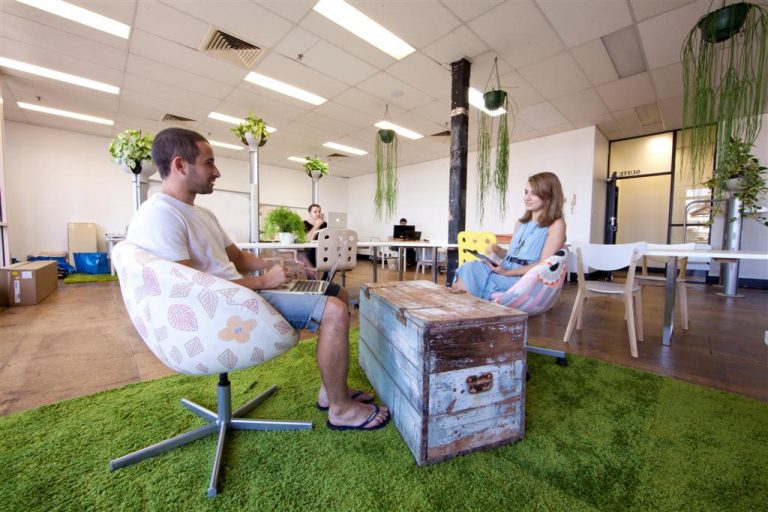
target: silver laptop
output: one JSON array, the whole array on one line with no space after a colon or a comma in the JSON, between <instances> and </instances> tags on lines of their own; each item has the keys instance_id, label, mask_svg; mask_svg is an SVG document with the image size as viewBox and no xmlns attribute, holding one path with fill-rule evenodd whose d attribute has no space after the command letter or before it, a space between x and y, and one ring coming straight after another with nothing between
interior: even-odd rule
<instances>
[{"instance_id":1,"label":"silver laptop","mask_svg":"<svg viewBox=\"0 0 768 512\"><path fill-rule=\"evenodd\" d=\"M320 295L324 294L332 280L336 270L342 257L340 252L331 269L327 274L326 280L303 280L297 279L289 281L280 287L273 289L263 290L264 292L281 293L295 293L309 295Z\"/></svg>"},{"instance_id":2,"label":"silver laptop","mask_svg":"<svg viewBox=\"0 0 768 512\"><path fill-rule=\"evenodd\" d=\"M338 212L328 212L326 215L326 219L329 228L347 229L347 214Z\"/></svg>"}]
</instances>

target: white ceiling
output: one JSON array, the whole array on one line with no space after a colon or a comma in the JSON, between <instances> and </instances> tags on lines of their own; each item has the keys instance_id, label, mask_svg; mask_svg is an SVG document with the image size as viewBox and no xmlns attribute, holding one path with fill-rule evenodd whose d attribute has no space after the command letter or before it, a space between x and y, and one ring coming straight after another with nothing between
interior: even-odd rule
<instances>
[{"instance_id":1,"label":"white ceiling","mask_svg":"<svg viewBox=\"0 0 768 512\"><path fill-rule=\"evenodd\" d=\"M68 0L75 4L130 25L133 29L127 41L10 0L0 0L0 55L119 86L119 97L2 68L4 119L110 137L127 127L156 133L170 124L159 121L167 113L197 120L188 126L215 140L237 144L229 125L206 118L211 111L242 117L252 112L278 130L260 152L261 162L286 167L301 167L286 160L288 156L327 155L333 152L321 144L332 141L364 149L368 156L331 159L331 173L351 177L374 172L374 123L382 119L388 103L392 121L427 136L421 140L401 139L401 166L449 156L450 138L430 136L450 127L451 63L465 56L472 63L470 84L483 91L489 78L494 56L498 56L501 81L520 108L511 138L518 141L595 124L610 140L680 128L682 86L680 51L686 33L711 6L708 0L347 0L417 49L399 62L311 10L315 0ZM325 97L328 102L316 107L244 82L247 69L198 51L212 26L264 49L253 70ZM600 38L629 26L638 39L646 71L620 78ZM19 109L16 101L35 103L115 120L113 128ZM635 108L656 103L662 122L643 126ZM217 155L247 160L247 152L215 148ZM470 149L475 146L476 110L470 110Z\"/></svg>"}]
</instances>

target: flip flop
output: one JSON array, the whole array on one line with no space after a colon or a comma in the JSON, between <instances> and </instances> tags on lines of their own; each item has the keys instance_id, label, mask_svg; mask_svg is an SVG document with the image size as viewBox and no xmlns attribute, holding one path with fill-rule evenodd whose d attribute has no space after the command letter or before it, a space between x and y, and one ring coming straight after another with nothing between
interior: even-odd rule
<instances>
[{"instance_id":1,"label":"flip flop","mask_svg":"<svg viewBox=\"0 0 768 512\"><path fill-rule=\"evenodd\" d=\"M327 423L328 428L332 430L341 431L356 430L371 431L380 429L387 425L391 419L391 414L388 413L386 419L376 426L366 428L366 426L374 420L380 412L380 408L374 404L375 409L368 418L358 425L352 426L335 425L328 420Z\"/></svg>"},{"instance_id":2,"label":"flip flop","mask_svg":"<svg viewBox=\"0 0 768 512\"><path fill-rule=\"evenodd\" d=\"M354 400L361 395L366 394L366 392L361 390L354 390L354 392L350 394L350 399ZM323 406L316 402L315 406L317 410L324 411L328 411L330 406ZM357 400L361 403L365 404L369 404L373 403L374 399L373 397L365 400Z\"/></svg>"}]
</instances>

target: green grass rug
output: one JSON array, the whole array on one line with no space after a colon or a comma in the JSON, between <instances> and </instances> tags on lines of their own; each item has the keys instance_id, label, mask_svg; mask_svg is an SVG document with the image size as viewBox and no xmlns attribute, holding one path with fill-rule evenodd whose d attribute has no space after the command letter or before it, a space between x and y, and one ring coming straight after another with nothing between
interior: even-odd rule
<instances>
[{"instance_id":1,"label":"green grass rug","mask_svg":"<svg viewBox=\"0 0 768 512\"><path fill-rule=\"evenodd\" d=\"M76 284L83 283L102 282L117 281L117 276L113 276L110 274L94 274L76 273L72 273L62 281L66 284Z\"/></svg>"},{"instance_id":2,"label":"green grass rug","mask_svg":"<svg viewBox=\"0 0 768 512\"><path fill-rule=\"evenodd\" d=\"M313 420L315 430L302 432L236 432L229 438L219 497L205 497L216 440L213 436L113 473L108 470L109 460L203 423L177 404L183 396L213 408L216 377L171 376L0 418L0 509L21 511L152 510L252 510L279 511L404 510L427 511L460 510L607 510L768 510L768 404L583 357L570 356L571 365L563 369L544 356L530 356L525 439L514 444L419 469L393 424L377 432L333 432L325 427L326 415L313 407L319 379L314 358L315 343L309 341L263 366L231 374L234 408L275 382L281 390L251 413L250 417ZM352 365L351 384L369 388L357 364Z\"/></svg>"}]
</instances>

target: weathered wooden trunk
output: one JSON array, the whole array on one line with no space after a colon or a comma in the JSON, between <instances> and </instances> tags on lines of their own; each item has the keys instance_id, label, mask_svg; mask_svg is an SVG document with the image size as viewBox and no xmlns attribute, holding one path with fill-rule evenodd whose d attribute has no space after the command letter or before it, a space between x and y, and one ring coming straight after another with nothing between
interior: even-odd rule
<instances>
[{"instance_id":1,"label":"weathered wooden trunk","mask_svg":"<svg viewBox=\"0 0 768 512\"><path fill-rule=\"evenodd\" d=\"M379 397L391 410L394 422L419 465L429 464L472 451L494 447L521 439L524 434L525 377L526 373L525 347L527 314L464 294L454 294L451 290L427 281L362 284L360 296L359 362Z\"/></svg>"}]
</instances>

